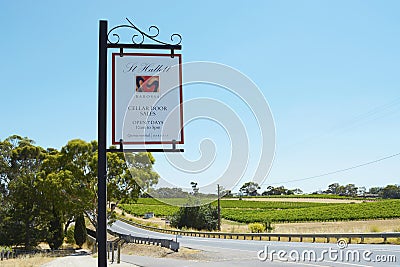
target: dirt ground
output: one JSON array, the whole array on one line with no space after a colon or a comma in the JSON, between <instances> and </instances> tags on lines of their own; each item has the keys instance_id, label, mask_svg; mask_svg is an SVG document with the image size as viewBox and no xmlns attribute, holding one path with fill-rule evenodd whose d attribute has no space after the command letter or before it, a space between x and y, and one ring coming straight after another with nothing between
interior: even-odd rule
<instances>
[{"instance_id":1,"label":"dirt ground","mask_svg":"<svg viewBox=\"0 0 400 267\"><path fill-rule=\"evenodd\" d=\"M41 266L46 263L50 262L54 260L54 258L38 255L34 255L36 256L29 257L25 257L0 261L0 266L3 267L37 267Z\"/></svg>"},{"instance_id":2,"label":"dirt ground","mask_svg":"<svg viewBox=\"0 0 400 267\"><path fill-rule=\"evenodd\" d=\"M128 243L130 244L123 244L121 251L122 254L153 257L162 258L169 258L191 260L208 260L210 256L207 252L192 249L184 247L180 247L179 251L175 252L169 249L160 247L159 246L140 244Z\"/></svg>"}]
</instances>

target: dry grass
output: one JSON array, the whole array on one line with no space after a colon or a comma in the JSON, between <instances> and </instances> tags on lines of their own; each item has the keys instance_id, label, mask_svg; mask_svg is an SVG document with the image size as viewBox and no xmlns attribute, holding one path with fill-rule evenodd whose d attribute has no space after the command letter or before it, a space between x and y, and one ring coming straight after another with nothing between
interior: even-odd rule
<instances>
[{"instance_id":1,"label":"dry grass","mask_svg":"<svg viewBox=\"0 0 400 267\"><path fill-rule=\"evenodd\" d=\"M389 219L387 220L378 220L356 221L327 222L318 222L296 223L280 223L272 225L275 227L273 232L278 233L360 233L383 232L393 232L399 227L400 223L400 219Z\"/></svg>"},{"instance_id":2,"label":"dry grass","mask_svg":"<svg viewBox=\"0 0 400 267\"><path fill-rule=\"evenodd\" d=\"M132 255L147 256L159 258L171 258L180 259L199 260L203 260L207 258L206 254L202 251L192 249L184 247L180 247L179 252L173 252L172 250L158 246L151 245L139 244L130 243L122 245L121 253L124 254Z\"/></svg>"},{"instance_id":3,"label":"dry grass","mask_svg":"<svg viewBox=\"0 0 400 267\"><path fill-rule=\"evenodd\" d=\"M356 221L325 222L315 222L293 223L280 223L272 224L273 229L270 233L365 233L388 232L400 232L400 219L390 219L386 220L378 220ZM221 228L222 232L235 233L248 233L250 232L247 224L239 223L233 221L223 220L222 221Z\"/></svg>"},{"instance_id":4,"label":"dry grass","mask_svg":"<svg viewBox=\"0 0 400 267\"><path fill-rule=\"evenodd\" d=\"M38 267L44 264L53 260L55 259L50 257L39 255L35 255L30 257L28 256L15 259L12 259L0 261L0 266L3 267Z\"/></svg>"},{"instance_id":5,"label":"dry grass","mask_svg":"<svg viewBox=\"0 0 400 267\"><path fill-rule=\"evenodd\" d=\"M250 231L247 224L243 223L236 222L223 219L221 221L221 230L222 232L235 233L249 233Z\"/></svg>"}]
</instances>

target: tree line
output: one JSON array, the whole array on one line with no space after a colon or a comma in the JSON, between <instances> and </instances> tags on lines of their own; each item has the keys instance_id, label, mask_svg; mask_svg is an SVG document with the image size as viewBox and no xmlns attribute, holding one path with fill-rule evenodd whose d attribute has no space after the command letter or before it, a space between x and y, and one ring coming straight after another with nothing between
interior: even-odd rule
<instances>
[{"instance_id":1,"label":"tree line","mask_svg":"<svg viewBox=\"0 0 400 267\"><path fill-rule=\"evenodd\" d=\"M13 135L0 142L0 245L24 246L28 249L35 247L39 242L47 242L52 249L57 249L61 244L69 225L77 220L82 221L83 215L95 228L97 223L97 141L88 142L77 139L71 140L59 150L52 148L45 149L36 145L34 141L26 137ZM128 162L123 153L107 153L107 201L117 203L129 199L135 199L139 196L141 188L145 190L158 182L159 175L151 169L156 159L149 153L143 153L131 154Z\"/></svg>"},{"instance_id":2,"label":"tree line","mask_svg":"<svg viewBox=\"0 0 400 267\"><path fill-rule=\"evenodd\" d=\"M353 197L376 197L390 199L400 198L400 185L387 185L384 187L373 187L368 190L364 186L358 187L354 184L341 185L338 183L331 183L326 190L313 192L312 194L322 194L342 196ZM268 186L265 191L260 194L258 190L262 188L255 182L247 182L240 188L239 193L246 196L256 196L291 195L298 195L303 194L302 190L298 188L292 189L288 189L283 186Z\"/></svg>"},{"instance_id":3,"label":"tree line","mask_svg":"<svg viewBox=\"0 0 400 267\"><path fill-rule=\"evenodd\" d=\"M342 196L357 197L378 197L388 199L395 199L400 198L400 185L387 185L384 187L371 187L368 191L365 186L358 187L354 184L341 185L338 183L333 183L328 186L328 189L321 192L313 192L315 193L330 194Z\"/></svg>"}]
</instances>

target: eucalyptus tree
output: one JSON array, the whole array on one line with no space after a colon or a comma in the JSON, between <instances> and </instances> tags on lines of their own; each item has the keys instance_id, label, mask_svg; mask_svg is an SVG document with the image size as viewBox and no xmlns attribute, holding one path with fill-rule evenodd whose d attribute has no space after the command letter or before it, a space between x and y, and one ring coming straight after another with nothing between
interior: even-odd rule
<instances>
[{"instance_id":1,"label":"eucalyptus tree","mask_svg":"<svg viewBox=\"0 0 400 267\"><path fill-rule=\"evenodd\" d=\"M27 138L14 135L0 142L0 243L15 245L23 245L28 248L34 247L38 242L46 240L52 248L58 248L62 243L63 237L70 223L76 220L76 214L84 214L96 228L97 222L97 141L88 142L78 139L70 140L60 151L51 148L47 149L35 145L33 141ZM151 169L155 161L150 153L140 153L127 155L130 159L126 162L124 153L109 153L107 165L108 201L118 203L123 200L136 200L141 190L147 190L158 182L159 175Z\"/></svg>"},{"instance_id":2,"label":"eucalyptus tree","mask_svg":"<svg viewBox=\"0 0 400 267\"><path fill-rule=\"evenodd\" d=\"M41 240L46 236L46 224L47 224L43 194L39 189L38 184L41 167L46 156L46 152L43 148L34 145L34 141L15 135L4 140L1 145L1 178L4 195L4 200L6 207L3 229L9 242L16 245L23 245L27 248L32 248Z\"/></svg>"}]
</instances>

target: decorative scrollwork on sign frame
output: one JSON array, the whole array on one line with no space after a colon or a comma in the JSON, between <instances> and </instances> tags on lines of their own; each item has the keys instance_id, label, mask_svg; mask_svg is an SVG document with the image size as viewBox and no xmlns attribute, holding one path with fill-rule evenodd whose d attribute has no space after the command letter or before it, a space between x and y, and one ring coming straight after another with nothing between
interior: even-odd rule
<instances>
[{"instance_id":1,"label":"decorative scrollwork on sign frame","mask_svg":"<svg viewBox=\"0 0 400 267\"><path fill-rule=\"evenodd\" d=\"M118 44L120 40L120 37L118 33L114 33L112 32L120 28L129 28L133 29L136 33L134 33L131 39L133 44L143 44L146 38L147 38L157 43L167 45L180 45L182 39L181 35L176 33L172 34L170 38L173 43L169 43L165 42L155 39L159 34L160 31L159 31L158 27L153 25L149 27L148 32L148 33L145 32L141 30L137 27L127 18L126 19L129 24L121 25L115 27L111 29L110 30L107 35L108 42L111 44ZM110 35L114 36L112 37L111 38L117 39L114 42L110 39Z\"/></svg>"}]
</instances>

